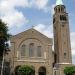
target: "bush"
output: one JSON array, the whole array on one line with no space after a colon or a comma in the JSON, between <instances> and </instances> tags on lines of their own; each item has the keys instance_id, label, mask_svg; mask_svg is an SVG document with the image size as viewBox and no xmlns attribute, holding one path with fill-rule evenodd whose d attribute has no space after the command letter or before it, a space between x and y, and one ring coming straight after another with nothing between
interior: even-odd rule
<instances>
[{"instance_id":1,"label":"bush","mask_svg":"<svg viewBox=\"0 0 75 75\"><path fill-rule=\"evenodd\" d=\"M75 66L70 66L72 67L66 67L64 70L65 75L75 75Z\"/></svg>"},{"instance_id":2,"label":"bush","mask_svg":"<svg viewBox=\"0 0 75 75\"><path fill-rule=\"evenodd\" d=\"M32 67L33 66L29 66L25 65L20 67L19 66L18 73L21 75L32 75L30 74L34 73L34 71Z\"/></svg>"}]
</instances>

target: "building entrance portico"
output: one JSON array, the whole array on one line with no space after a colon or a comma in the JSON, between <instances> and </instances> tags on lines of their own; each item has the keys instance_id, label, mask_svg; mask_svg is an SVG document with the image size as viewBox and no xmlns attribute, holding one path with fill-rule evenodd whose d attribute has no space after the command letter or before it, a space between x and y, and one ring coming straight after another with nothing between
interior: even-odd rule
<instances>
[{"instance_id":1,"label":"building entrance portico","mask_svg":"<svg viewBox=\"0 0 75 75\"><path fill-rule=\"evenodd\" d=\"M37 72L36 74L36 69L33 70L35 70L34 73L28 75L46 75L46 68L42 66L43 67L39 67L37 71ZM18 68L22 66L18 66L16 67L15 68L15 72L14 70L15 74L16 75L20 75L18 71Z\"/></svg>"}]
</instances>

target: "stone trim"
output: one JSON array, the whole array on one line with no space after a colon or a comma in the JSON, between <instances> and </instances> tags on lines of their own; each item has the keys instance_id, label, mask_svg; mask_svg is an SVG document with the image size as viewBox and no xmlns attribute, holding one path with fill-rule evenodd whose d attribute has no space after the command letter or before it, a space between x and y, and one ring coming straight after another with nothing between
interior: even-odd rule
<instances>
[{"instance_id":1,"label":"stone trim","mask_svg":"<svg viewBox=\"0 0 75 75\"><path fill-rule=\"evenodd\" d=\"M28 61L26 62L38 62L45 63L46 61L41 60L43 61L39 60L16 60L20 62L26 61L24 62Z\"/></svg>"}]
</instances>

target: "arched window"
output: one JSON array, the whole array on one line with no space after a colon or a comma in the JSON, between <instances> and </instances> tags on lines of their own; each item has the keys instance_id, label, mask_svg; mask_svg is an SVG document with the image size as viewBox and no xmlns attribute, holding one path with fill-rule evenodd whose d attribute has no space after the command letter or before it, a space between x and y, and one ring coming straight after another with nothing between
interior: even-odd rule
<instances>
[{"instance_id":1,"label":"arched window","mask_svg":"<svg viewBox=\"0 0 75 75\"><path fill-rule=\"evenodd\" d=\"M42 56L41 51L41 46L37 46L37 56L40 57Z\"/></svg>"},{"instance_id":2,"label":"arched window","mask_svg":"<svg viewBox=\"0 0 75 75\"><path fill-rule=\"evenodd\" d=\"M65 51L64 53L64 58L65 60L67 55Z\"/></svg>"},{"instance_id":3,"label":"arched window","mask_svg":"<svg viewBox=\"0 0 75 75\"><path fill-rule=\"evenodd\" d=\"M21 56L25 56L26 54L26 45L22 45L21 48Z\"/></svg>"},{"instance_id":4,"label":"arched window","mask_svg":"<svg viewBox=\"0 0 75 75\"><path fill-rule=\"evenodd\" d=\"M30 43L29 48L29 55L30 57L34 57L34 43Z\"/></svg>"}]
</instances>

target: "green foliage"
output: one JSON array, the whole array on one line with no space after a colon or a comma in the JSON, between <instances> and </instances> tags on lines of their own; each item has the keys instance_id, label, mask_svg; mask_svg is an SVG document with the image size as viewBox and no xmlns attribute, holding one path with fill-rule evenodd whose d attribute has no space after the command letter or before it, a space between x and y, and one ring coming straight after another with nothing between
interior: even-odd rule
<instances>
[{"instance_id":1,"label":"green foliage","mask_svg":"<svg viewBox=\"0 0 75 75\"><path fill-rule=\"evenodd\" d=\"M2 21L0 18L0 56L4 55L3 54L4 49L6 53L8 49L9 51L8 47L8 44L6 43L9 39L10 35L8 33L8 29L7 25L3 22Z\"/></svg>"},{"instance_id":2,"label":"green foliage","mask_svg":"<svg viewBox=\"0 0 75 75\"><path fill-rule=\"evenodd\" d=\"M32 66L25 65L20 67L19 66L18 73L21 75L29 75L33 73L34 73L34 71L32 67Z\"/></svg>"},{"instance_id":3,"label":"green foliage","mask_svg":"<svg viewBox=\"0 0 75 75\"><path fill-rule=\"evenodd\" d=\"M64 73L67 75L71 75L75 74L75 66L70 66L72 67L67 67L64 69Z\"/></svg>"}]
</instances>

